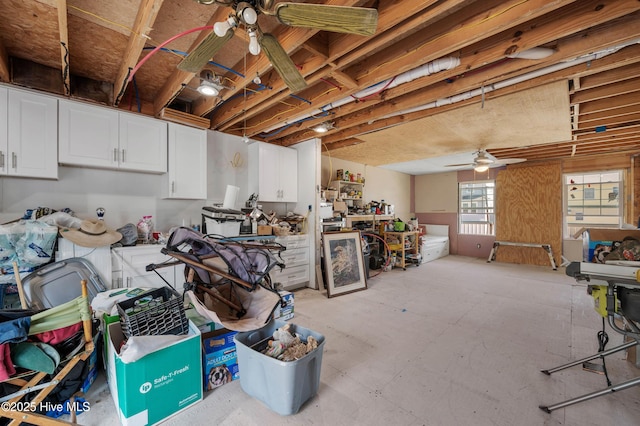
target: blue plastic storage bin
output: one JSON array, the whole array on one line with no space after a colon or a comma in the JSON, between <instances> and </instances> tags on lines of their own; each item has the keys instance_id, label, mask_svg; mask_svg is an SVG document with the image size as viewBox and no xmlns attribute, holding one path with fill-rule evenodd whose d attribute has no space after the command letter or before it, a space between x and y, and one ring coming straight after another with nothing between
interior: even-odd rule
<instances>
[{"instance_id":1,"label":"blue plastic storage bin","mask_svg":"<svg viewBox=\"0 0 640 426\"><path fill-rule=\"evenodd\" d=\"M323 335L314 331L280 320L272 320L269 324L259 330L238 333L235 337L236 349L241 386L244 392L266 404L270 409L281 415L289 415L297 413L302 405L317 393L319 387L322 357L325 339ZM276 329L289 323L291 332L298 333L304 342L311 335L318 341L318 348L298 360L289 362L281 361L263 354L253 347L259 348L264 346L264 342L270 338Z\"/></svg>"}]
</instances>

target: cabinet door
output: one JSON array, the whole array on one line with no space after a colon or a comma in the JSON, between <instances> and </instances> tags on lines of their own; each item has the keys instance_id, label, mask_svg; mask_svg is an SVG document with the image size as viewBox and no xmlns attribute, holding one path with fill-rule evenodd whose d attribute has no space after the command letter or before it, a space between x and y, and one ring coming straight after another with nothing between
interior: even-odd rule
<instances>
[{"instance_id":1,"label":"cabinet door","mask_svg":"<svg viewBox=\"0 0 640 426\"><path fill-rule=\"evenodd\" d=\"M174 259L159 252L161 246L150 245L146 246L140 246L120 248L112 251L114 270L114 277L121 273L121 287L138 287L159 288L167 285L162 278L175 288L176 279L175 274L176 266L155 269L163 278L159 277L154 271L146 271L146 266L150 264L159 264L165 261ZM119 267L120 272L116 271Z\"/></svg>"},{"instance_id":2,"label":"cabinet door","mask_svg":"<svg viewBox=\"0 0 640 426\"><path fill-rule=\"evenodd\" d=\"M297 150L278 146L266 143L255 143L249 146L249 193L258 193L258 200L265 202L297 202Z\"/></svg>"},{"instance_id":3,"label":"cabinet door","mask_svg":"<svg viewBox=\"0 0 640 426\"><path fill-rule=\"evenodd\" d=\"M51 97L21 91L9 90L8 97L8 175L57 179L57 131L58 127L57 100Z\"/></svg>"},{"instance_id":4,"label":"cabinet door","mask_svg":"<svg viewBox=\"0 0 640 426\"><path fill-rule=\"evenodd\" d=\"M163 121L138 115L119 112L119 152L120 168L130 170L166 173L167 169L167 123Z\"/></svg>"},{"instance_id":5,"label":"cabinet door","mask_svg":"<svg viewBox=\"0 0 640 426\"><path fill-rule=\"evenodd\" d=\"M298 180L298 167L297 150L290 148L280 148L280 164L279 169L280 175L279 179L280 185L280 201L285 202L297 202Z\"/></svg>"},{"instance_id":6,"label":"cabinet door","mask_svg":"<svg viewBox=\"0 0 640 426\"><path fill-rule=\"evenodd\" d=\"M8 171L8 161L9 159L7 150L8 138L7 117L8 113L7 108L8 91L6 88L0 87L0 175L5 175Z\"/></svg>"},{"instance_id":7,"label":"cabinet door","mask_svg":"<svg viewBox=\"0 0 640 426\"><path fill-rule=\"evenodd\" d=\"M66 100L59 100L59 162L64 164L111 168L117 168L119 155L118 132L118 111Z\"/></svg>"},{"instance_id":8,"label":"cabinet door","mask_svg":"<svg viewBox=\"0 0 640 426\"><path fill-rule=\"evenodd\" d=\"M168 172L166 176L164 192L164 198L189 199L207 199L207 167L206 130L198 129L169 122L168 159Z\"/></svg>"}]
</instances>

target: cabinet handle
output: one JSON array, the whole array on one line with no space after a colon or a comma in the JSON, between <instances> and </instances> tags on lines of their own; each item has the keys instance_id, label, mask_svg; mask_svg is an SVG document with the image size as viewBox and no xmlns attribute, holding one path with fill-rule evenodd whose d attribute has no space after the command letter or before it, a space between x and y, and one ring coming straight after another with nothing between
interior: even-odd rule
<instances>
[{"instance_id":1,"label":"cabinet handle","mask_svg":"<svg viewBox=\"0 0 640 426\"><path fill-rule=\"evenodd\" d=\"M3 151L0 151L0 168L4 168L5 166L5 156Z\"/></svg>"},{"instance_id":2,"label":"cabinet handle","mask_svg":"<svg viewBox=\"0 0 640 426\"><path fill-rule=\"evenodd\" d=\"M118 153L116 148L114 148L113 151L113 161L116 162L118 161Z\"/></svg>"},{"instance_id":3,"label":"cabinet handle","mask_svg":"<svg viewBox=\"0 0 640 426\"><path fill-rule=\"evenodd\" d=\"M121 163L125 163L125 151L123 148L121 151Z\"/></svg>"},{"instance_id":4,"label":"cabinet handle","mask_svg":"<svg viewBox=\"0 0 640 426\"><path fill-rule=\"evenodd\" d=\"M17 154L14 152L12 152L12 167L13 169L17 169Z\"/></svg>"},{"instance_id":5,"label":"cabinet handle","mask_svg":"<svg viewBox=\"0 0 640 426\"><path fill-rule=\"evenodd\" d=\"M131 287L131 277L126 277L126 287Z\"/></svg>"},{"instance_id":6,"label":"cabinet handle","mask_svg":"<svg viewBox=\"0 0 640 426\"><path fill-rule=\"evenodd\" d=\"M171 184L171 193L174 194L175 192L175 181L172 181Z\"/></svg>"}]
</instances>

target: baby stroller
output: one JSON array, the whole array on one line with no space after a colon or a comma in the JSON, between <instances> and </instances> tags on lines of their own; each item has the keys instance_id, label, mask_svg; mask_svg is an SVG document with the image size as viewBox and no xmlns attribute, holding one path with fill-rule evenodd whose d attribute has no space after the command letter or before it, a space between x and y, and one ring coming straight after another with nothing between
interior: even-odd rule
<instances>
[{"instance_id":1,"label":"baby stroller","mask_svg":"<svg viewBox=\"0 0 640 426\"><path fill-rule=\"evenodd\" d=\"M276 267L284 268L284 263L275 258L286 248L279 244L267 244L235 241L213 235L203 235L189 228L181 227L173 232L162 252L185 264L185 295L191 302L199 314L231 330L240 331L248 331L262 328L269 320L278 303L284 304L270 279L269 272ZM148 269L157 267L162 265L149 265Z\"/></svg>"}]
</instances>

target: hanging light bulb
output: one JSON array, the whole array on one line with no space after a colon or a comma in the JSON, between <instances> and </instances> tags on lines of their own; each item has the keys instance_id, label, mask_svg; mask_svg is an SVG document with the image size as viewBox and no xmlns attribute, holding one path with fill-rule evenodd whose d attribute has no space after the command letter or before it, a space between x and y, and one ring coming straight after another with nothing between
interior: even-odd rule
<instances>
[{"instance_id":1,"label":"hanging light bulb","mask_svg":"<svg viewBox=\"0 0 640 426\"><path fill-rule=\"evenodd\" d=\"M253 83L258 85L262 83L261 79L258 73L256 73L256 75L252 81L253 81Z\"/></svg>"},{"instance_id":2,"label":"hanging light bulb","mask_svg":"<svg viewBox=\"0 0 640 426\"><path fill-rule=\"evenodd\" d=\"M248 30L249 40L249 51L252 55L256 56L260 54L261 49L257 38L257 32L255 28L251 28Z\"/></svg>"},{"instance_id":3,"label":"hanging light bulb","mask_svg":"<svg viewBox=\"0 0 640 426\"><path fill-rule=\"evenodd\" d=\"M256 11L249 5L245 3L242 3L247 5L243 8L241 12L242 20L248 25L253 25L257 22L257 18L258 16Z\"/></svg>"},{"instance_id":4,"label":"hanging light bulb","mask_svg":"<svg viewBox=\"0 0 640 426\"><path fill-rule=\"evenodd\" d=\"M227 20L215 23L214 26L214 33L219 37L224 37L229 30L233 28L237 27L238 23L235 16L231 15Z\"/></svg>"}]
</instances>

